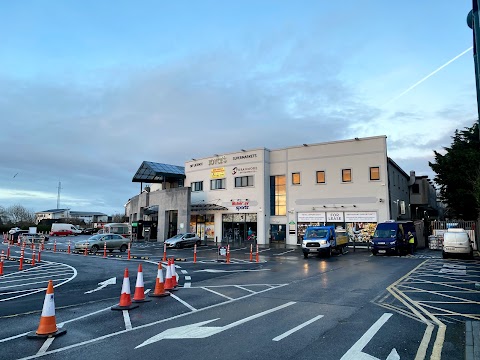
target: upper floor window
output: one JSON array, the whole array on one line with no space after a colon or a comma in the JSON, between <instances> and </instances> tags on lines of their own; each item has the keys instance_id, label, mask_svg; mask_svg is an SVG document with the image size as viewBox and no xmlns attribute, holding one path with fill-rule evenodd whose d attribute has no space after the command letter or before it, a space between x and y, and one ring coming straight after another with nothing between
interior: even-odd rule
<instances>
[{"instance_id":1,"label":"upper floor window","mask_svg":"<svg viewBox=\"0 0 480 360\"><path fill-rule=\"evenodd\" d=\"M240 177L235 177L235 187L244 187L253 186L253 176L244 176Z\"/></svg>"},{"instance_id":2,"label":"upper floor window","mask_svg":"<svg viewBox=\"0 0 480 360\"><path fill-rule=\"evenodd\" d=\"M342 182L351 182L352 180L352 174L351 169L342 169Z\"/></svg>"},{"instance_id":3,"label":"upper floor window","mask_svg":"<svg viewBox=\"0 0 480 360\"><path fill-rule=\"evenodd\" d=\"M379 167L370 167L370 180L380 180L380 176Z\"/></svg>"},{"instance_id":4,"label":"upper floor window","mask_svg":"<svg viewBox=\"0 0 480 360\"><path fill-rule=\"evenodd\" d=\"M413 184L412 187L412 193L417 194L420 192L419 185L420 184Z\"/></svg>"},{"instance_id":5,"label":"upper floor window","mask_svg":"<svg viewBox=\"0 0 480 360\"><path fill-rule=\"evenodd\" d=\"M296 172L298 173L292 173L292 184L295 185L300 185L301 181L300 180L300 173Z\"/></svg>"},{"instance_id":6,"label":"upper floor window","mask_svg":"<svg viewBox=\"0 0 480 360\"><path fill-rule=\"evenodd\" d=\"M225 189L225 183L226 179L224 178L222 179L216 179L210 180L210 189L213 190L221 189Z\"/></svg>"},{"instance_id":7,"label":"upper floor window","mask_svg":"<svg viewBox=\"0 0 480 360\"><path fill-rule=\"evenodd\" d=\"M316 183L318 184L322 184L326 183L325 176L325 171L317 171L316 174Z\"/></svg>"},{"instance_id":8,"label":"upper floor window","mask_svg":"<svg viewBox=\"0 0 480 360\"><path fill-rule=\"evenodd\" d=\"M191 183L191 187L192 191L203 191L203 181L199 181L197 182L193 182Z\"/></svg>"}]
</instances>

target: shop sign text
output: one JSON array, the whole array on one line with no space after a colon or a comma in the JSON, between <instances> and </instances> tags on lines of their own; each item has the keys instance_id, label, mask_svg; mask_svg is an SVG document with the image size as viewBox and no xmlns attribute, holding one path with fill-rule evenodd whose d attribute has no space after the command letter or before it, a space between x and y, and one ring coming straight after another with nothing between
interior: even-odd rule
<instances>
[{"instance_id":1,"label":"shop sign text","mask_svg":"<svg viewBox=\"0 0 480 360\"><path fill-rule=\"evenodd\" d=\"M343 222L344 220L344 216L343 212L327 212L327 222Z\"/></svg>"},{"instance_id":2,"label":"shop sign text","mask_svg":"<svg viewBox=\"0 0 480 360\"><path fill-rule=\"evenodd\" d=\"M232 206L234 206L237 211L244 210L248 210L249 208L249 201L236 200L231 202Z\"/></svg>"},{"instance_id":3,"label":"shop sign text","mask_svg":"<svg viewBox=\"0 0 480 360\"><path fill-rule=\"evenodd\" d=\"M227 160L226 156L221 156L213 159L209 159L209 164L210 166L215 165L227 164Z\"/></svg>"}]
</instances>

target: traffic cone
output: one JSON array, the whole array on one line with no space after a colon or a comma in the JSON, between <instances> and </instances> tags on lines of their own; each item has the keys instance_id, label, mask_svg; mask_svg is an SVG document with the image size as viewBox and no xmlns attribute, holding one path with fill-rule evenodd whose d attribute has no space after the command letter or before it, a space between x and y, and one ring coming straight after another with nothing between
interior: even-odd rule
<instances>
[{"instance_id":1,"label":"traffic cone","mask_svg":"<svg viewBox=\"0 0 480 360\"><path fill-rule=\"evenodd\" d=\"M161 262L159 262L158 266L156 282L155 287L153 294L151 293L147 296L152 297L162 297L170 295L170 293L166 291L165 290L164 285L163 272Z\"/></svg>"},{"instance_id":2,"label":"traffic cone","mask_svg":"<svg viewBox=\"0 0 480 360\"><path fill-rule=\"evenodd\" d=\"M178 284L177 279L177 275L174 262L174 258L172 258L171 261L171 266L172 280L174 288L177 288Z\"/></svg>"},{"instance_id":3,"label":"traffic cone","mask_svg":"<svg viewBox=\"0 0 480 360\"><path fill-rule=\"evenodd\" d=\"M168 259L168 262L166 270L166 278L164 286L164 289L170 291L175 291L174 285L172 277L171 260L172 259Z\"/></svg>"},{"instance_id":4,"label":"traffic cone","mask_svg":"<svg viewBox=\"0 0 480 360\"><path fill-rule=\"evenodd\" d=\"M142 264L140 263L138 268L136 284L135 291L133 299L133 302L146 302L151 301L150 299L146 299L145 297L144 288L144 284L143 275Z\"/></svg>"},{"instance_id":5,"label":"traffic cone","mask_svg":"<svg viewBox=\"0 0 480 360\"><path fill-rule=\"evenodd\" d=\"M138 307L138 305L136 304L132 304L130 293L130 283L129 279L128 268L126 268L124 272L124 276L121 293L120 300L119 304L111 307L112 310L129 310Z\"/></svg>"},{"instance_id":6,"label":"traffic cone","mask_svg":"<svg viewBox=\"0 0 480 360\"><path fill-rule=\"evenodd\" d=\"M1 251L0 264L0 275L3 275L4 274L3 270L4 266L4 250Z\"/></svg>"},{"instance_id":7,"label":"traffic cone","mask_svg":"<svg viewBox=\"0 0 480 360\"><path fill-rule=\"evenodd\" d=\"M62 335L66 333L66 329L62 328L58 329L56 324L55 309L54 296L53 281L49 280L47 289L44 301L42 312L39 325L36 332L32 332L27 334L27 338L41 338L54 337Z\"/></svg>"}]
</instances>

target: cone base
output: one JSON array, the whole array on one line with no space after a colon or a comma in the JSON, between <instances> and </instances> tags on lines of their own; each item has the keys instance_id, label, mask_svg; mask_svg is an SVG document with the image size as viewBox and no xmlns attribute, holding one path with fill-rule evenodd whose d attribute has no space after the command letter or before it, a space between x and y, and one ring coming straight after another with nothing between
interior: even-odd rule
<instances>
[{"instance_id":1,"label":"cone base","mask_svg":"<svg viewBox=\"0 0 480 360\"><path fill-rule=\"evenodd\" d=\"M124 306L116 305L111 307L111 310L130 310L139 307L139 305L132 304L128 306Z\"/></svg>"},{"instance_id":2,"label":"cone base","mask_svg":"<svg viewBox=\"0 0 480 360\"><path fill-rule=\"evenodd\" d=\"M168 292L176 291L179 289L175 287L175 288L164 289L166 290L164 291L170 291Z\"/></svg>"},{"instance_id":3,"label":"cone base","mask_svg":"<svg viewBox=\"0 0 480 360\"><path fill-rule=\"evenodd\" d=\"M152 300L148 299L137 299L139 300L133 299L132 302L134 303L138 303L149 302Z\"/></svg>"},{"instance_id":4,"label":"cone base","mask_svg":"<svg viewBox=\"0 0 480 360\"><path fill-rule=\"evenodd\" d=\"M26 337L30 339L46 338L57 337L63 335L67 332L67 330L62 328L58 328L56 332L48 334L37 334L36 331L33 331L27 334Z\"/></svg>"},{"instance_id":5,"label":"cone base","mask_svg":"<svg viewBox=\"0 0 480 360\"><path fill-rule=\"evenodd\" d=\"M147 295L150 297L162 297L169 296L170 294L170 292L166 291L165 292L158 294L151 293Z\"/></svg>"}]
</instances>

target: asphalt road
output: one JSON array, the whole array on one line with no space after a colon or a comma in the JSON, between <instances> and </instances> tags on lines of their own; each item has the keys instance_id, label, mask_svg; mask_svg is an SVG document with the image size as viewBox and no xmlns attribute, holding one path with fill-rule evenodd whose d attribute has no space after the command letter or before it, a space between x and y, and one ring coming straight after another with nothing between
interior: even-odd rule
<instances>
[{"instance_id":1,"label":"asphalt road","mask_svg":"<svg viewBox=\"0 0 480 360\"><path fill-rule=\"evenodd\" d=\"M58 238L55 253L52 238L35 266L24 264L24 270L18 271L19 247L11 247L11 260L5 261L4 274L0 279L0 359L25 359L41 357L52 359L146 359L272 359L465 359L465 320L480 320L479 292L474 285L480 281L479 260L442 259L439 252L424 250L411 257L377 257L362 249L333 257L304 259L300 249L271 248L260 249L259 262L250 262L250 247L232 247L230 264L226 263L215 246L200 246L197 251L197 261L193 263L193 249L167 250L168 257L174 257L180 286L171 296L153 299L130 311L112 311L111 307L119 302L125 268L129 268L129 276L132 298L135 291L138 266L142 264L145 292L153 291L159 262L163 257L163 244L134 243L129 261L126 253L113 252L103 259L103 253L88 256L67 253L68 241L78 241L80 237ZM56 324L68 331L64 336L48 339L27 339L26 334L38 328L48 279L54 280ZM32 259L31 249L26 248L26 259ZM0 244L0 250L7 250L6 244Z\"/></svg>"}]
</instances>

